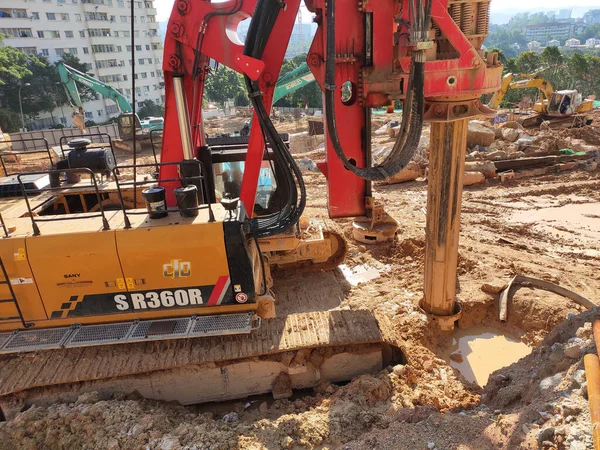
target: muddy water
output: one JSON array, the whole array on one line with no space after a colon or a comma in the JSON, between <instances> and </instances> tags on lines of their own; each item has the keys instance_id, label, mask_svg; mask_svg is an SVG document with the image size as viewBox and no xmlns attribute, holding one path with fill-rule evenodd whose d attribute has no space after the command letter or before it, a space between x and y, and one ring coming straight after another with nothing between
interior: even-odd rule
<instances>
[{"instance_id":1,"label":"muddy water","mask_svg":"<svg viewBox=\"0 0 600 450\"><path fill-rule=\"evenodd\" d=\"M443 351L442 357L453 367L459 370L466 379L471 382L475 381L479 385L483 387L487 383L489 376L492 372L515 362L531 353L532 349L518 339L506 335L488 327L476 327L455 332Z\"/></svg>"}]
</instances>

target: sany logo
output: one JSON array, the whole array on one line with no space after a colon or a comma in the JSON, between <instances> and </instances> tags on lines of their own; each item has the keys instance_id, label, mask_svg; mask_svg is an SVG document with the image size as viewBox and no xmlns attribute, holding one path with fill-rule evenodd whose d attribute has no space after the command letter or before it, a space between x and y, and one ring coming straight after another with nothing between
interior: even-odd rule
<instances>
[{"instance_id":1,"label":"sany logo","mask_svg":"<svg viewBox=\"0 0 600 450\"><path fill-rule=\"evenodd\" d=\"M189 277L191 274L191 262L186 262L177 259L169 261L171 262L163 265L163 276L176 279L185 277Z\"/></svg>"}]
</instances>

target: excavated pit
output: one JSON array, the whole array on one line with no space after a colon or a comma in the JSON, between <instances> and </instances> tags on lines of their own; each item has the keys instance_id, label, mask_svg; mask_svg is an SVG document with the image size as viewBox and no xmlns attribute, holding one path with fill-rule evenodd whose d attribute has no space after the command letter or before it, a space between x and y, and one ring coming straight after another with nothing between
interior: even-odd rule
<instances>
[{"instance_id":1,"label":"excavated pit","mask_svg":"<svg viewBox=\"0 0 600 450\"><path fill-rule=\"evenodd\" d=\"M487 384L489 376L494 372L515 363L530 353L533 349L523 342L518 337L510 336L499 330L484 326L478 326L464 330L458 330L445 342L440 345L441 357L453 368L457 370L470 382L474 382L483 388Z\"/></svg>"},{"instance_id":2,"label":"excavated pit","mask_svg":"<svg viewBox=\"0 0 600 450\"><path fill-rule=\"evenodd\" d=\"M351 241L351 219L335 221L350 245L345 263L351 275L369 272L369 277L348 280L342 270L311 274L284 275L275 280L278 313L286 314L320 309L366 311L389 320L388 335L393 337L404 359L401 364L389 364L372 374L362 375L343 385L324 382L285 399L250 398L253 407L245 408L247 400L224 402L202 408L140 398L138 394L103 396L94 390L46 405L29 405L0 425L0 450L49 448L172 449L190 448L263 450L268 449L345 449L410 450L431 448L441 450L544 449L573 450L591 448L590 422L582 354L596 351L591 334L591 322L600 317L598 308L588 312L564 297L528 287L519 288L509 303L507 324L498 322L498 292L514 275L521 274L553 281L597 302L600 289L600 247L597 239L589 239L600 198L598 171L574 170L515 180L507 185L491 179L486 185L464 188L457 290L463 312L456 336L491 333L517 338L532 351L519 360L493 371L483 386L471 382L444 357L443 347L453 336L430 328L418 304L422 296L426 196L427 184L422 178L399 185L374 186L375 196L401 225L398 241L369 247ZM326 183L320 173L305 171L310 217L326 217ZM599 137L598 127L558 133L549 130L540 142L561 140L561 149L569 138ZM324 149L305 140L291 143L296 159L322 160ZM387 136L375 137L374 148L389 145ZM426 168L426 146L418 154L418 163ZM507 148L510 143L496 140L496 148ZM289 131L297 132L298 123L290 123ZM572 208L554 209L576 203L575 212Z\"/></svg>"}]
</instances>

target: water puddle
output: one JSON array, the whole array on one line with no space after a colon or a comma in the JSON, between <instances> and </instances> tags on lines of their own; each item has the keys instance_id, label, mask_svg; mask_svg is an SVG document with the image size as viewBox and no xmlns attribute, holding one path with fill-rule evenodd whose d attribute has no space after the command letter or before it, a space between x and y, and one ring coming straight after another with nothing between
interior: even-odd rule
<instances>
[{"instance_id":1,"label":"water puddle","mask_svg":"<svg viewBox=\"0 0 600 450\"><path fill-rule=\"evenodd\" d=\"M443 348L442 356L452 367L457 369L469 382L475 382L482 387L486 385L490 374L496 370L507 366L530 354L533 349L518 339L508 336L499 331L481 326L455 332L447 346Z\"/></svg>"},{"instance_id":2,"label":"water puddle","mask_svg":"<svg viewBox=\"0 0 600 450\"><path fill-rule=\"evenodd\" d=\"M345 264L339 265L339 267L347 281L353 286L357 286L359 283L367 282L379 277L381 273L389 270L390 266L384 266L382 270L367 264L363 264L355 266L351 268Z\"/></svg>"}]
</instances>

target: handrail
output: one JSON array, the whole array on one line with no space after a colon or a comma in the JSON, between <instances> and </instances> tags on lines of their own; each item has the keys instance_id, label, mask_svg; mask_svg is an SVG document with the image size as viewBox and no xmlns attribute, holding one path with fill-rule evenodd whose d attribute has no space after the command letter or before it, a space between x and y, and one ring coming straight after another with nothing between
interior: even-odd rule
<instances>
[{"instance_id":1,"label":"handrail","mask_svg":"<svg viewBox=\"0 0 600 450\"><path fill-rule=\"evenodd\" d=\"M116 165L116 156L114 152L114 148L111 135L107 133L92 133L90 134L82 134L70 136L62 136L59 140L59 145L62 153L63 159L66 159L65 151L65 147L63 146L63 142L69 140L69 141L74 139L81 138L90 138L99 136L101 139L99 143L104 144L104 137L108 137L108 144L110 148L114 160ZM73 148L69 146L67 141L67 148L72 150ZM92 144L99 142L94 142L92 138Z\"/></svg>"},{"instance_id":2,"label":"handrail","mask_svg":"<svg viewBox=\"0 0 600 450\"><path fill-rule=\"evenodd\" d=\"M7 143L12 145L12 143L19 142L24 143L32 141L43 141L45 149L37 149L37 145L31 150L24 149L24 150L11 151L7 153L0 153L0 163L4 172L5 176L13 175L18 173L18 171L13 173L8 173L5 162L4 158L13 156L18 155L28 154L47 153L48 157L50 161L50 166L52 166L54 162L52 158L52 154L47 140L44 138L29 138L15 139L11 138Z\"/></svg>"},{"instance_id":3,"label":"handrail","mask_svg":"<svg viewBox=\"0 0 600 450\"><path fill-rule=\"evenodd\" d=\"M115 181L123 215L126 229L131 228L131 223L127 215L136 215L147 214L147 211L127 211L124 201L121 186L133 186L134 196L136 196L137 186L151 184L155 184L157 180L147 180L139 181L135 180L129 181L119 181L117 171L117 166L113 170L113 177ZM200 175L173 178L160 180L163 182L174 182L179 181L183 184L184 181L201 180L202 184L204 190L208 191L207 181L204 175L205 171L204 166L199 160L191 160L184 163L191 163L198 164L200 171ZM209 222L214 222L215 218L211 206L210 202L191 208L184 208L187 210L193 210L208 209L209 213ZM135 165L136 168L151 167L155 167L159 168L165 166L176 165L178 166L182 164L181 162L168 162L164 163L146 164ZM174 208L167 208L165 212L180 212L181 210L178 206ZM123 165L118 167L120 169L134 168L134 165ZM198 191L199 199L202 193Z\"/></svg>"},{"instance_id":4,"label":"handrail","mask_svg":"<svg viewBox=\"0 0 600 450\"><path fill-rule=\"evenodd\" d=\"M84 186L76 186L72 185L63 187L64 186L30 189L26 189L21 177L29 175L46 175L66 173L78 173L85 172L89 174L91 183L94 187L95 192L100 211L99 213L86 216L85 218L92 218L101 217L103 224L103 230L109 230L110 226L106 218L100 195L96 178L93 172L87 168L78 168L76 169L64 169L22 173L17 175L17 179L21 188L22 194L25 200L29 215L31 219L34 236L41 235L40 230L36 222L44 222L64 220L72 220L82 218L80 217L70 217L63 215L55 217L39 218L35 219L29 200L28 193L39 193L42 191L56 191L70 189L82 189ZM112 170L114 174L116 169Z\"/></svg>"}]
</instances>

